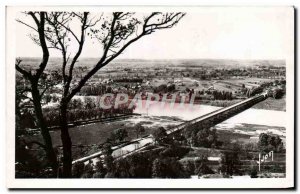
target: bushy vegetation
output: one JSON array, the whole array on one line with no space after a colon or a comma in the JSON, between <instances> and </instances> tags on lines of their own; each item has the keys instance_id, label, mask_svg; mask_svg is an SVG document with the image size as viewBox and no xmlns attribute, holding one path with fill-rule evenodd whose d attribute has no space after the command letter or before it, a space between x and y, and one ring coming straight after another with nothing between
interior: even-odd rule
<instances>
[{"instance_id":1,"label":"bushy vegetation","mask_svg":"<svg viewBox=\"0 0 300 194\"><path fill-rule=\"evenodd\" d=\"M112 132L111 133L110 137L108 138L107 142L109 142L113 144L115 144L119 143L123 141L128 137L128 133L126 129L122 128L120 129L118 129Z\"/></svg>"},{"instance_id":2,"label":"bushy vegetation","mask_svg":"<svg viewBox=\"0 0 300 194\"><path fill-rule=\"evenodd\" d=\"M189 148L183 147L172 145L170 145L170 146L162 151L161 151L159 155L163 157L167 157L180 158L187 154L191 149Z\"/></svg>"},{"instance_id":3,"label":"bushy vegetation","mask_svg":"<svg viewBox=\"0 0 300 194\"><path fill-rule=\"evenodd\" d=\"M174 92L176 88L175 84L166 85L168 84L166 84L162 84L158 86L153 89L153 92L156 93L161 93Z\"/></svg>"},{"instance_id":4,"label":"bushy vegetation","mask_svg":"<svg viewBox=\"0 0 300 194\"><path fill-rule=\"evenodd\" d=\"M163 143L166 137L166 130L162 127L161 127L157 128L157 129L153 131L152 136L153 136L156 143Z\"/></svg>"},{"instance_id":5,"label":"bushy vegetation","mask_svg":"<svg viewBox=\"0 0 300 194\"><path fill-rule=\"evenodd\" d=\"M157 158L153 161L152 168L152 178L187 178L189 177L187 173L185 172L183 167L181 163L180 163L173 157L160 157L162 158Z\"/></svg>"},{"instance_id":6,"label":"bushy vegetation","mask_svg":"<svg viewBox=\"0 0 300 194\"><path fill-rule=\"evenodd\" d=\"M43 149L38 149L38 148L41 144L38 142L27 142L17 137L16 139L16 143L15 152L16 157L15 172L16 170L15 177L18 178L48 178L53 177L53 172L46 160L46 155ZM31 149L34 148L33 150Z\"/></svg>"},{"instance_id":7,"label":"bushy vegetation","mask_svg":"<svg viewBox=\"0 0 300 194\"><path fill-rule=\"evenodd\" d=\"M216 147L218 142L217 137L216 129L201 129L203 130L199 130L195 137L194 135L192 138L193 145L199 147L214 148Z\"/></svg>"},{"instance_id":8,"label":"bushy vegetation","mask_svg":"<svg viewBox=\"0 0 300 194\"><path fill-rule=\"evenodd\" d=\"M208 174L212 174L216 173L208 166L208 160L206 156L202 156L202 157L195 160L194 163L194 174L199 175L197 176L202 176Z\"/></svg>"},{"instance_id":9,"label":"bushy vegetation","mask_svg":"<svg viewBox=\"0 0 300 194\"><path fill-rule=\"evenodd\" d=\"M277 152L281 152L284 151L284 148L282 140L278 135L270 135L265 133L261 133L259 136L258 146L259 150L265 153L271 151Z\"/></svg>"},{"instance_id":10,"label":"bushy vegetation","mask_svg":"<svg viewBox=\"0 0 300 194\"><path fill-rule=\"evenodd\" d=\"M224 91L216 91L216 90L212 92L213 96L215 100L232 100L233 98L232 92Z\"/></svg>"},{"instance_id":11,"label":"bushy vegetation","mask_svg":"<svg viewBox=\"0 0 300 194\"><path fill-rule=\"evenodd\" d=\"M247 93L246 94L247 97L251 97L257 94L259 94L263 92L264 88L260 86L256 87L255 87L251 89L248 89Z\"/></svg>"},{"instance_id":12,"label":"bushy vegetation","mask_svg":"<svg viewBox=\"0 0 300 194\"><path fill-rule=\"evenodd\" d=\"M229 150L231 151L225 151L222 153L219 170L223 175L228 176L237 175L241 175L242 173L240 167L242 163L241 164L240 157L241 157L240 152L241 152L240 148L238 144L232 144L232 149Z\"/></svg>"},{"instance_id":13,"label":"bushy vegetation","mask_svg":"<svg viewBox=\"0 0 300 194\"><path fill-rule=\"evenodd\" d=\"M150 150L145 151L141 153L137 153L132 155L125 158L113 159L110 152L106 152L103 160L97 162L95 166L91 161L86 165L80 162L73 165L72 173L74 178L79 178L77 177L86 178L187 178L191 175L185 171L183 165L178 161L182 156L190 150L187 148L183 148L174 146L169 148L161 148Z\"/></svg>"},{"instance_id":14,"label":"bushy vegetation","mask_svg":"<svg viewBox=\"0 0 300 194\"><path fill-rule=\"evenodd\" d=\"M201 100L200 103L202 104L214 106L221 107L227 107L235 104L243 100L238 99L234 99L232 100Z\"/></svg>"},{"instance_id":15,"label":"bushy vegetation","mask_svg":"<svg viewBox=\"0 0 300 194\"><path fill-rule=\"evenodd\" d=\"M127 82L131 83L129 82L133 83L137 83L135 82L142 83L143 81L143 79L139 78L122 78L120 79L114 79L114 82L122 82L129 83Z\"/></svg>"},{"instance_id":16,"label":"bushy vegetation","mask_svg":"<svg viewBox=\"0 0 300 194\"><path fill-rule=\"evenodd\" d=\"M88 96L97 96L102 95L106 93L110 93L112 92L112 88L109 86L102 84L98 84L94 85L91 85L83 86L79 93L79 95Z\"/></svg>"},{"instance_id":17,"label":"bushy vegetation","mask_svg":"<svg viewBox=\"0 0 300 194\"><path fill-rule=\"evenodd\" d=\"M284 94L284 90L279 88L277 88L272 92L272 96L274 99L278 99L282 98L282 97Z\"/></svg>"},{"instance_id":18,"label":"bushy vegetation","mask_svg":"<svg viewBox=\"0 0 300 194\"><path fill-rule=\"evenodd\" d=\"M185 129L184 134L185 139L193 146L197 147L216 148L221 144L221 143L222 142L218 141L218 137L215 128L211 129L211 128L195 126L190 126L189 128Z\"/></svg>"}]
</instances>

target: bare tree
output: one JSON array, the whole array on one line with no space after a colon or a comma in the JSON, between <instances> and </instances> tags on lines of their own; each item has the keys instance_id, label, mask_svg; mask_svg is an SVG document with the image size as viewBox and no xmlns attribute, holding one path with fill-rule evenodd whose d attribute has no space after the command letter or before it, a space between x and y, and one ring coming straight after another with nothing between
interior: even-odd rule
<instances>
[{"instance_id":1,"label":"bare tree","mask_svg":"<svg viewBox=\"0 0 300 194\"><path fill-rule=\"evenodd\" d=\"M58 165L55 152L53 148L51 137L46 124L45 120L43 116L41 103L42 95L40 91L39 82L45 69L49 59L49 53L46 41L45 30L45 17L46 13L43 12L39 13L28 12L27 14L31 16L36 26L35 31L37 32L39 41L43 54L42 59L39 66L35 72L27 71L20 66L21 60L17 59L15 66L17 71L23 75L25 79L29 80L31 86L30 91L32 95L32 100L38 125L39 125L44 142L44 148L48 159L52 167L54 172L57 172ZM34 28L29 25L28 25L29 27Z\"/></svg>"},{"instance_id":2,"label":"bare tree","mask_svg":"<svg viewBox=\"0 0 300 194\"><path fill-rule=\"evenodd\" d=\"M62 97L60 103L60 114L61 138L63 146L63 177L71 177L72 159L72 142L69 134L67 117L68 105L71 100L94 74L121 54L127 47L145 36L153 33L158 30L171 28L179 22L185 14L180 12L176 13L167 13L155 12L151 13L146 16L142 16L138 14L127 12L114 12L107 16L104 13L99 16L94 16L90 13L86 12L81 13L69 12L28 12L27 15L30 15L35 22L36 28L20 20L19 22L38 32L37 36L31 35L32 40L42 48L43 56L41 63L35 74L22 69L19 62L16 63L16 69L28 79L31 80L32 95L35 100L35 110L43 136L46 145L53 150L50 136L44 121L40 101L41 99L38 87L39 79L43 73L48 62L49 56L48 48L53 48L61 51L62 59L61 71L63 87ZM76 64L82 52L85 41L87 37L97 41L101 46L102 52L99 56L97 63L90 69L89 69L79 81L74 79L74 73ZM71 53L67 50L71 42L77 42L78 48L74 56L70 57ZM75 24L80 27L80 33L76 32L71 24L73 20L76 20Z\"/></svg>"}]
</instances>

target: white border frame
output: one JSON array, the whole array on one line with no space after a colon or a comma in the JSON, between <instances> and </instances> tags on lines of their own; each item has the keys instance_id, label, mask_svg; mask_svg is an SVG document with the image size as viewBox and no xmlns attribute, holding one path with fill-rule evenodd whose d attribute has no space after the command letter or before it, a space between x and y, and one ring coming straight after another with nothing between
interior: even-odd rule
<instances>
[{"instance_id":1,"label":"white border frame","mask_svg":"<svg viewBox=\"0 0 300 194\"><path fill-rule=\"evenodd\" d=\"M294 21L292 21L290 41L291 49L291 55L286 57L287 86L286 107L287 116L286 139L286 159L287 165L286 174L286 178L252 179L167 179L169 180L161 179L15 179L15 167L14 163L15 159L14 152L15 130L15 101L11 99L15 99L15 70L14 66L15 58L15 43L16 39L15 34L15 13L24 9L49 10L81 10L85 9L91 11L99 11L99 7L83 6L78 7L68 6L42 7L32 6L26 7L8 7L6 11L6 27L6 104L6 155L7 159L6 164L6 185L10 188L110 188L114 189L121 188L289 188L294 186L294 25ZM117 11L126 10L143 11L158 10L162 11L167 10L177 10L190 12L197 11L197 6L190 7L186 6L166 6L162 7L154 6L134 6L128 7L118 6L114 7L110 6L102 6L103 11L119 10ZM291 14L291 20L294 16L294 7L285 7Z\"/></svg>"}]
</instances>

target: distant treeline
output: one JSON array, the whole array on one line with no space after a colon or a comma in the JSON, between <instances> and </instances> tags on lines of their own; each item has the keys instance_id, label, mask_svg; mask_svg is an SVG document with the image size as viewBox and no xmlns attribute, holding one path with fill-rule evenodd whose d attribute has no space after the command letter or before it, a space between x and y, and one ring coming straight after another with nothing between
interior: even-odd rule
<instances>
[{"instance_id":1,"label":"distant treeline","mask_svg":"<svg viewBox=\"0 0 300 194\"><path fill-rule=\"evenodd\" d=\"M212 95L214 100L233 100L233 96L232 92L226 91L221 91L215 90L211 91L207 90L207 91L202 90L200 91L199 92L200 95L204 95L205 93L209 95ZM203 96L202 98L204 98Z\"/></svg>"},{"instance_id":2,"label":"distant treeline","mask_svg":"<svg viewBox=\"0 0 300 194\"><path fill-rule=\"evenodd\" d=\"M269 91L269 96L271 96L276 99L278 99L282 97L285 93L285 87L286 81L284 80L278 81L280 80L276 80L273 82L266 82L261 84L260 86L252 88L247 90L246 95L248 97L254 96L254 95L262 93L264 90L266 88L273 85L278 86L280 86L274 89Z\"/></svg>"},{"instance_id":3,"label":"distant treeline","mask_svg":"<svg viewBox=\"0 0 300 194\"><path fill-rule=\"evenodd\" d=\"M215 100L231 100L233 99L232 92L226 91L213 91L213 95Z\"/></svg>"},{"instance_id":4,"label":"distant treeline","mask_svg":"<svg viewBox=\"0 0 300 194\"><path fill-rule=\"evenodd\" d=\"M101 95L106 93L110 93L112 92L112 88L109 86L104 85L100 84L96 84L98 85L84 86L83 86L79 93L81 95L86 96L84 95L89 96L96 96Z\"/></svg>"},{"instance_id":5,"label":"distant treeline","mask_svg":"<svg viewBox=\"0 0 300 194\"><path fill-rule=\"evenodd\" d=\"M86 97L83 102L81 99L74 99L70 102L67 117L69 123L72 123L76 121L82 121L94 119L102 119L117 116L123 114L132 114L135 107L130 108L125 104L120 105L116 108L113 107L109 109L105 109L99 108L96 98ZM48 107L43 109L43 114L47 124L49 127L58 126L60 123L60 115L59 111L57 107ZM30 128L36 128L37 126L34 112L29 110L25 109L18 119L19 125L21 129ZM114 102L109 102L112 103Z\"/></svg>"},{"instance_id":6,"label":"distant treeline","mask_svg":"<svg viewBox=\"0 0 300 194\"><path fill-rule=\"evenodd\" d=\"M162 84L158 86L153 89L153 92L156 93L161 93L174 92L176 88L175 84L170 84L168 85L166 84Z\"/></svg>"},{"instance_id":7,"label":"distant treeline","mask_svg":"<svg viewBox=\"0 0 300 194\"><path fill-rule=\"evenodd\" d=\"M137 83L135 82L142 83L143 81L143 79L139 78L123 78L119 79L114 79L114 82L130 82Z\"/></svg>"},{"instance_id":8,"label":"distant treeline","mask_svg":"<svg viewBox=\"0 0 300 194\"><path fill-rule=\"evenodd\" d=\"M262 93L264 88L260 86L258 87L256 87L248 90L246 94L247 97L250 97L255 95L258 94Z\"/></svg>"}]
</instances>

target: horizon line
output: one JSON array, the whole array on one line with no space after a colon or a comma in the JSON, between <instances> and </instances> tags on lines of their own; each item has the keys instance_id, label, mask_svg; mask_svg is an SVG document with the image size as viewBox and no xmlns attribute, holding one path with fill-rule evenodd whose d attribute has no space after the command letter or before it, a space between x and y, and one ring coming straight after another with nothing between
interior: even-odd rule
<instances>
[{"instance_id":1,"label":"horizon line","mask_svg":"<svg viewBox=\"0 0 300 194\"><path fill-rule=\"evenodd\" d=\"M147 61L154 60L188 60L236 60L253 61L257 60L264 61L287 61L284 59L249 59L233 58L229 59L231 58L156 58L152 59L146 58L118 58L120 59L116 59L113 61L122 60L149 60ZM43 58L41 57L34 57L24 56L20 56L15 58ZM88 59L100 59L97 57L83 57L81 58ZM49 57L49 61L51 59L55 59L60 58L62 57Z\"/></svg>"}]
</instances>

